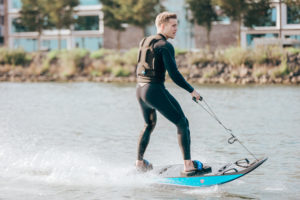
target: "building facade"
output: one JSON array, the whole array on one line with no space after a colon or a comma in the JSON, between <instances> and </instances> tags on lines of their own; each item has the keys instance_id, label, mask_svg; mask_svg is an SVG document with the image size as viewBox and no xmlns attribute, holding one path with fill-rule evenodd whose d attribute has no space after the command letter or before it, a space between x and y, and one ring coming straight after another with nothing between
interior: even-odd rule
<instances>
[{"instance_id":1,"label":"building facade","mask_svg":"<svg viewBox=\"0 0 300 200\"><path fill-rule=\"evenodd\" d=\"M41 37L41 49L46 49L50 50L58 48L58 37L60 34L61 42L61 47L69 49L76 47L87 48L91 50L95 50L103 47L103 36L104 30L103 19L103 15L101 11L101 6L97 0L80 0L80 5L75 8L76 14L74 17L78 19L78 23L73 25L70 30L67 29L63 30L43 30ZM7 46L11 48L22 48L28 51L37 51L37 40L38 32L27 32L24 27L20 26L16 23L18 19L19 15L19 11L22 7L21 0L8 0L7 3L8 11L8 15L7 19L8 23L7 30L8 28Z\"/></svg>"},{"instance_id":2,"label":"building facade","mask_svg":"<svg viewBox=\"0 0 300 200\"><path fill-rule=\"evenodd\" d=\"M97 0L80 0L80 5L75 8L75 13L74 17L79 20L70 29L60 30L43 30L41 37L41 49L52 50L58 48L58 38L61 38L61 47L68 49L79 47L94 51L100 48L117 48L117 32L105 26L104 25L101 1ZM272 8L269 13L269 19L264 26L252 28L241 27L241 45L244 47L254 46L254 43L257 38L272 38L291 39L300 41L300 21L292 15L296 12L290 8L279 0L274 0L272 4ZM28 51L36 51L38 43L37 40L38 32L26 32L25 27L18 26L17 22L22 5L20 0L0 0L0 46L4 38L6 46L10 48L22 48ZM175 39L170 41L175 47L189 50L203 48L206 46L206 29L200 26L191 24L187 19L189 14L187 11L187 6L184 0L164 0L163 4L168 11L177 13L179 22L177 35ZM236 46L238 30L238 24L226 17L222 17L221 21L214 22L210 36L210 41L211 49L221 48L225 48L229 46ZM121 33L121 48L126 49L138 46L139 41L144 37L144 31L136 27L128 26L126 30ZM148 35L157 33L154 22L146 28L146 34Z\"/></svg>"},{"instance_id":3,"label":"building facade","mask_svg":"<svg viewBox=\"0 0 300 200\"><path fill-rule=\"evenodd\" d=\"M259 42L258 38L266 38L271 41L278 42L278 41L283 45L289 45L300 43L300 19L294 16L298 15L299 17L300 10L296 10L293 8L288 6L281 0L272 1L271 9L269 13L269 19L263 26L252 28L242 27L241 37L241 41L242 47L249 47L255 46L255 41Z\"/></svg>"},{"instance_id":4,"label":"building facade","mask_svg":"<svg viewBox=\"0 0 300 200\"><path fill-rule=\"evenodd\" d=\"M4 0L0 0L0 45L4 45L5 31L5 13L6 15L5 9L6 11L5 7Z\"/></svg>"}]
</instances>

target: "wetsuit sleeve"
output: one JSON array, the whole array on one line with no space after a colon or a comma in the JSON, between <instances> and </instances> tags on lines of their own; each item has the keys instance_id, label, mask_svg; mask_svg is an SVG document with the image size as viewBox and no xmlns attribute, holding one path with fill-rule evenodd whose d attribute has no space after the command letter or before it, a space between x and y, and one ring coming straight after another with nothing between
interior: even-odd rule
<instances>
[{"instance_id":1,"label":"wetsuit sleeve","mask_svg":"<svg viewBox=\"0 0 300 200\"><path fill-rule=\"evenodd\" d=\"M174 56L172 56L170 50L165 47L162 47L161 50L163 62L166 69L167 70L170 77L177 85L191 93L194 89L184 78L178 70Z\"/></svg>"}]
</instances>

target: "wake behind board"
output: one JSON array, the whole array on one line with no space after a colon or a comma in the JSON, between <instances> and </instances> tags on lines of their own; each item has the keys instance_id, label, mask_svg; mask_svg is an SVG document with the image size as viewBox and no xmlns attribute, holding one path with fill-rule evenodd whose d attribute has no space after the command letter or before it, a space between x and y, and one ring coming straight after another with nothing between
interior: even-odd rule
<instances>
[{"instance_id":1,"label":"wake behind board","mask_svg":"<svg viewBox=\"0 0 300 200\"><path fill-rule=\"evenodd\" d=\"M188 176L182 175L183 165L178 164L176 165L161 166L155 167L152 172L160 177L158 182L162 184L172 185L192 187L201 187L217 185L226 183L237 179L249 173L255 169L267 160L267 158L262 158L250 163L248 159L243 159L223 166L217 170L214 170L214 167L212 167L212 171L208 173L204 173L193 176Z\"/></svg>"}]
</instances>

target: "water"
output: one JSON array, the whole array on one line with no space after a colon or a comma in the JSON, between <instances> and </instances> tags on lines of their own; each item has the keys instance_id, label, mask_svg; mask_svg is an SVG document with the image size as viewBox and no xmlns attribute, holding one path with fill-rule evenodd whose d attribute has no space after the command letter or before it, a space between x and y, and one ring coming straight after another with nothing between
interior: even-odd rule
<instances>
[{"instance_id":1,"label":"water","mask_svg":"<svg viewBox=\"0 0 300 200\"><path fill-rule=\"evenodd\" d=\"M143 124L139 108L135 98L135 84L126 85L86 83L0 83L0 199L17 200L22 199L73 199L189 199L300 199L300 136L300 87L286 86L259 86L243 87L215 86L198 86L197 88L225 125L233 129L234 133L259 157L268 156L269 160L252 173L236 181L224 185L206 188L192 189L160 186L153 183L154 179L148 175L132 175L136 154L136 141ZM190 122L192 139L192 158L211 163L224 163L251 156L236 143L232 145L227 144L228 135L201 107L192 102L189 93L169 83L167 86L171 92L177 98ZM158 121L145 157L155 165L182 163L181 154L177 143L176 128L159 114Z\"/></svg>"}]
</instances>

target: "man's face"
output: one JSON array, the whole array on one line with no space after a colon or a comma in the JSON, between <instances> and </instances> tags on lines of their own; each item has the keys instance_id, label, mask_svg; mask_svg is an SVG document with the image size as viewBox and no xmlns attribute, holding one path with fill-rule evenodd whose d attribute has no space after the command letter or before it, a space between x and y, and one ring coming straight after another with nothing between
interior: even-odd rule
<instances>
[{"instance_id":1,"label":"man's face","mask_svg":"<svg viewBox=\"0 0 300 200\"><path fill-rule=\"evenodd\" d=\"M171 18L167 23L163 24L164 28L163 26L163 30L162 32L167 38L171 38L174 39L176 35L177 29L178 24L177 19Z\"/></svg>"}]
</instances>

